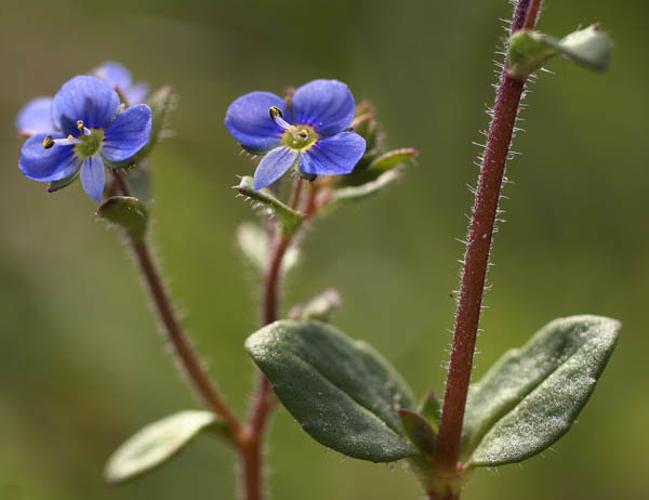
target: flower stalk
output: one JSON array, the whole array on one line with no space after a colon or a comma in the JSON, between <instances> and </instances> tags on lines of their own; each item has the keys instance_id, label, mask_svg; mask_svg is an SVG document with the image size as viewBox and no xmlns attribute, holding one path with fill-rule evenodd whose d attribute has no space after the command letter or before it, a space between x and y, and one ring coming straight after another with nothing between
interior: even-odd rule
<instances>
[{"instance_id":1,"label":"flower stalk","mask_svg":"<svg viewBox=\"0 0 649 500\"><path fill-rule=\"evenodd\" d=\"M508 75L505 60L498 88L486 146L481 165L466 249L449 366L435 460L436 476L446 478L450 484L459 476L462 466L459 462L464 413L473 364L473 360L494 231L505 170L521 98L525 88L525 79L516 79ZM537 21L541 0L517 0L510 35L522 29L533 29ZM459 499L459 491L431 491L428 497L432 499Z\"/></svg>"},{"instance_id":2,"label":"flower stalk","mask_svg":"<svg viewBox=\"0 0 649 500\"><path fill-rule=\"evenodd\" d=\"M162 325L167 339L172 347L175 356L193 389L204 405L225 421L229 429L228 438L236 445L240 439L241 426L237 418L232 412L209 377L192 345L190 340L181 325L147 243L145 239L137 240L131 236L127 236L128 243L133 253L155 309ZM119 172L114 170L114 178L117 189L123 196L130 196L130 190Z\"/></svg>"},{"instance_id":3,"label":"flower stalk","mask_svg":"<svg viewBox=\"0 0 649 500\"><path fill-rule=\"evenodd\" d=\"M244 500L262 500L264 496L263 485L263 439L268 420L274 405L274 398L271 384L265 376L260 373L257 388L245 428L240 452L243 474ZM269 256L268 265L262 285L261 304L261 326L275 322L279 317L279 309L283 260L295 236L295 232L286 232L277 227L273 230L274 237L269 239ZM298 177L291 195L290 208L295 211L300 204L302 189L305 182L302 177ZM304 215L304 221L314 213L308 202ZM312 193L317 189L312 186Z\"/></svg>"}]
</instances>

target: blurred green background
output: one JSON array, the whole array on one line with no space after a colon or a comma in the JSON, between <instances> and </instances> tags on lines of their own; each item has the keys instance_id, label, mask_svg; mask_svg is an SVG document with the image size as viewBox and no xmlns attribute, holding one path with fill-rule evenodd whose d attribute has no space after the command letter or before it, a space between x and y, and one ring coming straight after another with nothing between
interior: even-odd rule
<instances>
[{"instance_id":1,"label":"blurred green background","mask_svg":"<svg viewBox=\"0 0 649 500\"><path fill-rule=\"evenodd\" d=\"M195 404L164 349L139 282L114 233L93 219L94 206L78 185L49 196L43 185L23 179L17 168L19 144L12 121L21 105L35 95L52 95L64 81L108 59L120 60L153 86L172 83L181 99L172 119L175 136L155 151L155 244L185 322L230 401L242 412L254 374L241 342L257 325L257 282L236 251L234 233L239 222L254 218L249 206L232 195L236 175L252 173L255 163L240 153L222 124L225 108L238 95L257 88L277 91L322 76L348 81L356 96L374 100L392 147L415 146L421 150L420 160L397 186L374 200L338 212L309 233L303 262L287 283L286 306L337 285L345 301L336 323L349 334L369 340L401 370L419 394L431 387L441 390L455 304L448 294L458 285L458 261L471 197L465 185L475 183L478 130L486 127L485 105L492 103L494 48L503 33L499 19L511 16L507 1L325 1L157 0L59 1L4 2L0 16L0 147L2 195L0 199L0 500L233 499L236 475L232 453L220 442L203 437L172 463L135 482L111 490L102 484L101 470L107 456L123 440L147 422ZM466 499L646 498L648 383L649 218L647 212L649 32L646 28L649 4L635 0L548 2L540 29L559 36L598 19L612 33L617 47L611 72L601 76L557 59L532 87L515 150L525 153L510 164L505 223L497 236L491 284L475 368L479 376L506 348L523 343L536 329L555 317L579 313L607 314L625 322L621 341L593 398L570 433L550 451L519 466L475 473L466 489ZM283 410L275 413L268 452L271 498L282 500L412 499L422 496L417 484L403 469L350 460L311 441Z\"/></svg>"}]
</instances>

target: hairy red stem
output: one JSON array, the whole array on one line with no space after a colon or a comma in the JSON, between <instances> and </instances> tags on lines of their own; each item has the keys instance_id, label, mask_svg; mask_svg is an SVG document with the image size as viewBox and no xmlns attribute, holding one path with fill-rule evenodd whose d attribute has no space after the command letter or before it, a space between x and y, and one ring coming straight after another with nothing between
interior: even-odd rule
<instances>
[{"instance_id":1,"label":"hairy red stem","mask_svg":"<svg viewBox=\"0 0 649 500\"><path fill-rule=\"evenodd\" d=\"M181 325L146 241L137 241L132 238L128 237L128 242L134 254L151 299L164 330L167 339L179 364L195 392L206 406L228 424L231 439L236 445L241 429L240 423L223 399L204 368L198 356L194 350L191 342ZM129 196L130 192L120 173L115 172L114 178L117 190L125 196Z\"/></svg>"},{"instance_id":2,"label":"hairy red stem","mask_svg":"<svg viewBox=\"0 0 649 500\"><path fill-rule=\"evenodd\" d=\"M493 236L505 169L520 102L525 86L525 81L508 76L506 60L496 96L486 147L482 161L472 214L465 256L448 372L435 463L437 468L450 477L456 477L461 466L459 462L464 413L473 364L473 360ZM533 30L538 14L541 0L519 0L515 8L510 34L525 27ZM452 493L448 496L430 493L430 498L442 498L452 500L459 498L459 493Z\"/></svg>"}]
</instances>

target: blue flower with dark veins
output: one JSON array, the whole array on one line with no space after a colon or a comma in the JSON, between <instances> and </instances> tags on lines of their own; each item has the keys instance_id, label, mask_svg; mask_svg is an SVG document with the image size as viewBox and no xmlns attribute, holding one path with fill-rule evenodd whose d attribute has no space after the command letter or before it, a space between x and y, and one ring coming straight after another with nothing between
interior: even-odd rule
<instances>
[{"instance_id":1,"label":"blue flower with dark veins","mask_svg":"<svg viewBox=\"0 0 649 500\"><path fill-rule=\"evenodd\" d=\"M149 93L149 86L144 82L140 82L134 83L131 74L127 68L118 62L111 61L107 61L91 72L95 76L105 81L117 91L123 95L129 105L140 104L145 102Z\"/></svg>"},{"instance_id":2,"label":"blue flower with dark veins","mask_svg":"<svg viewBox=\"0 0 649 500\"><path fill-rule=\"evenodd\" d=\"M273 93L257 91L241 96L230 105L226 113L225 124L232 136L248 151L257 154L264 154L254 174L254 189L258 190L275 182L291 168L295 168L303 176L310 179L317 177L350 174L365 152L366 142L360 135L350 130L355 114L355 101L347 85L335 80L314 80L298 88L288 102Z\"/></svg>"},{"instance_id":3,"label":"blue flower with dark veins","mask_svg":"<svg viewBox=\"0 0 649 500\"><path fill-rule=\"evenodd\" d=\"M101 203L105 184L105 164L112 168L118 168L128 164L150 140L152 121L151 109L142 103L125 109L117 93L108 83L91 76L77 76L64 84L49 103L40 98L29 103L20 113L17 119L17 127L30 137L22 147L19 160L19 167L25 177L37 181L65 185L79 176L84 189L96 202Z\"/></svg>"}]
</instances>

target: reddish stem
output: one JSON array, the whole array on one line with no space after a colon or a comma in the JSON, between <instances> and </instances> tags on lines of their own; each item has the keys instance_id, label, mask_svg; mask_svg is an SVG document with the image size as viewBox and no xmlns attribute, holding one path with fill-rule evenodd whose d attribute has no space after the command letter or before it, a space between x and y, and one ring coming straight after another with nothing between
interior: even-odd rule
<instances>
[{"instance_id":1,"label":"reddish stem","mask_svg":"<svg viewBox=\"0 0 649 500\"><path fill-rule=\"evenodd\" d=\"M527 30L533 30L538 20L539 15L543 0L532 0L527 11L522 29Z\"/></svg>"},{"instance_id":2,"label":"reddish stem","mask_svg":"<svg viewBox=\"0 0 649 500\"><path fill-rule=\"evenodd\" d=\"M244 500L262 500L264 495L263 486L263 466L262 453L263 439L269 417L274 405L274 399L270 382L260 373L258 386L245 429L240 450L243 471L244 491ZM270 324L277 320L279 316L280 286L281 282L283 259L294 238L294 234L286 234L281 229L274 231L275 235L270 245L270 254L267 268L262 287L262 325ZM304 180L300 177L296 181L290 202L291 208L296 209L300 202ZM309 211L304 214L304 221L314 213Z\"/></svg>"},{"instance_id":3,"label":"reddish stem","mask_svg":"<svg viewBox=\"0 0 649 500\"><path fill-rule=\"evenodd\" d=\"M492 121L490 125L487 143L482 162L475 198L464 262L459 299L445 392L436 459L436 466L450 476L457 475L466 400L472 371L473 359L496 217L506 163L521 98L526 81L512 78L508 75L505 62L496 97ZM518 31L525 26L533 30L541 0L519 0L516 6L510 33Z\"/></svg>"},{"instance_id":4,"label":"reddish stem","mask_svg":"<svg viewBox=\"0 0 649 500\"><path fill-rule=\"evenodd\" d=\"M229 427L231 440L236 444L241 430L239 421L231 411L221 396L205 370L188 337L181 325L147 244L145 240L137 241L128 236L128 241L132 249L151 298L167 338L179 363L186 375L193 389L206 406L217 415L223 418ZM130 196L130 192L120 173L114 170L114 179L117 190L125 196Z\"/></svg>"}]
</instances>

